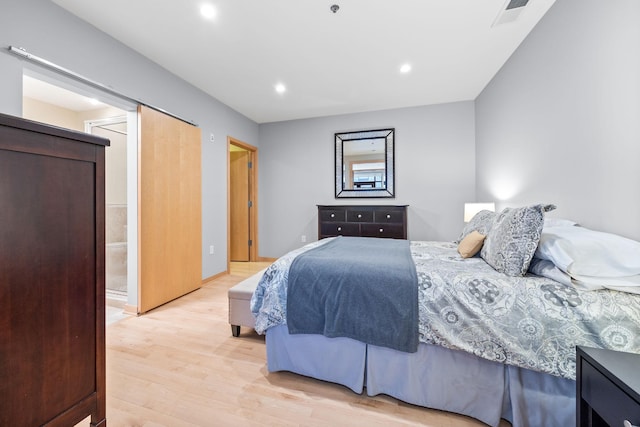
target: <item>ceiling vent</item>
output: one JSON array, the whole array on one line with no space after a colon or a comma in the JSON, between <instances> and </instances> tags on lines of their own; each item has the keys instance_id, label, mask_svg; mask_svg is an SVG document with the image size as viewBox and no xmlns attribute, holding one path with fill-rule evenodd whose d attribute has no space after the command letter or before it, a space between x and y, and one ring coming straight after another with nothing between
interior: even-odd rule
<instances>
[{"instance_id":1,"label":"ceiling vent","mask_svg":"<svg viewBox=\"0 0 640 427\"><path fill-rule=\"evenodd\" d=\"M505 10L509 10L519 8L526 6L529 0L510 0L507 5L505 9Z\"/></svg>"},{"instance_id":2,"label":"ceiling vent","mask_svg":"<svg viewBox=\"0 0 640 427\"><path fill-rule=\"evenodd\" d=\"M523 10L529 1L530 0L506 0L505 4L494 21L492 27L503 24L515 21Z\"/></svg>"}]
</instances>

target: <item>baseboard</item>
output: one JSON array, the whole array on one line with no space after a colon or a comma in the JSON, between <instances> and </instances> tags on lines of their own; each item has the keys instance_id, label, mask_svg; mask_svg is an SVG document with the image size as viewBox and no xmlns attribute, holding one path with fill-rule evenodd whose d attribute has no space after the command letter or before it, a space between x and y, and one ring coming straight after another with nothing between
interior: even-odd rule
<instances>
[{"instance_id":1,"label":"baseboard","mask_svg":"<svg viewBox=\"0 0 640 427\"><path fill-rule=\"evenodd\" d=\"M209 282L216 279L229 274L229 272L228 271L224 271L222 272L221 272L212 276L202 279L202 285L204 285Z\"/></svg>"},{"instance_id":2,"label":"baseboard","mask_svg":"<svg viewBox=\"0 0 640 427\"><path fill-rule=\"evenodd\" d=\"M126 314L132 315L136 315L137 317L138 313L137 306L129 305L130 304L125 304L123 308L123 312Z\"/></svg>"}]
</instances>

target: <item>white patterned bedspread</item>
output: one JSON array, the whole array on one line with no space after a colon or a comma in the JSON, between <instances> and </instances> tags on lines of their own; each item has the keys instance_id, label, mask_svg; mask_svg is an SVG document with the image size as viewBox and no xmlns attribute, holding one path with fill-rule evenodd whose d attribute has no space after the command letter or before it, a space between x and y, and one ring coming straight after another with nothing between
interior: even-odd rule
<instances>
[{"instance_id":1,"label":"white patterned bedspread","mask_svg":"<svg viewBox=\"0 0 640 427\"><path fill-rule=\"evenodd\" d=\"M417 272L419 291L419 329L421 342L465 351L486 359L575 380L575 345L581 345L640 353L640 295L607 290L585 291L534 275L522 277L510 277L496 271L478 257L462 259L457 252L455 244L447 242L427 242L415 241L410 244ZM251 301L251 307L256 319L256 331L263 334L269 327L286 323L286 296L288 268L295 255L328 241L324 239L291 252L279 259L265 272Z\"/></svg>"}]
</instances>

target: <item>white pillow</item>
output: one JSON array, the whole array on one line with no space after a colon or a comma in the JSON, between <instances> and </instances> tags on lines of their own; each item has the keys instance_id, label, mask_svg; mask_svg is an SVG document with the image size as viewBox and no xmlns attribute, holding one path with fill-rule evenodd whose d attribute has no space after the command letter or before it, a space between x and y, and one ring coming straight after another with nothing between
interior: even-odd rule
<instances>
[{"instance_id":1,"label":"white pillow","mask_svg":"<svg viewBox=\"0 0 640 427\"><path fill-rule=\"evenodd\" d=\"M552 261L558 268L574 277L578 276L605 277L610 278L632 276L640 274L640 242L629 239L613 234L595 231L579 226L557 226L543 229L535 257Z\"/></svg>"}]
</instances>

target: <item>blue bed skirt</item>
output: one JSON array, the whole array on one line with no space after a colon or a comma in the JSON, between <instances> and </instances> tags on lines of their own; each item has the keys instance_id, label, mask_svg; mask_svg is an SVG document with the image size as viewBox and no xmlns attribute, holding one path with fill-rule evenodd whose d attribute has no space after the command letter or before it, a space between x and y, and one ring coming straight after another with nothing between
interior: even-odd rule
<instances>
[{"instance_id":1,"label":"blue bed skirt","mask_svg":"<svg viewBox=\"0 0 640 427\"><path fill-rule=\"evenodd\" d=\"M322 335L298 334L289 334L286 324L268 329L266 334L267 366L269 372L288 371L315 378L344 385L358 394L362 393L364 387L367 345L355 340L341 337L329 338Z\"/></svg>"},{"instance_id":2,"label":"blue bed skirt","mask_svg":"<svg viewBox=\"0 0 640 427\"><path fill-rule=\"evenodd\" d=\"M488 361L467 353L421 343L416 353L406 353L366 344L347 338L328 338L321 335L290 335L285 325L269 328L266 334L267 362L269 372L288 371L315 378L344 385L357 393L362 393L365 387L368 395L386 394L411 404L462 414L475 418L491 426L497 426L502 418L511 422L513 427L566 426L575 425L575 381Z\"/></svg>"}]
</instances>

